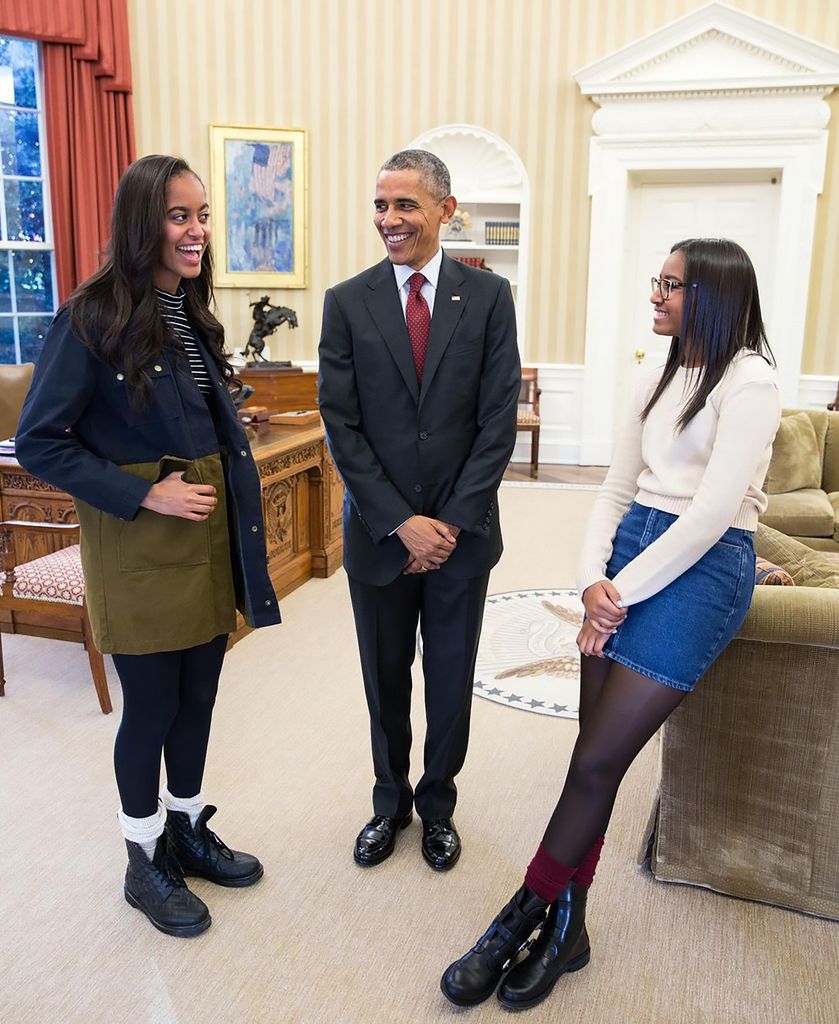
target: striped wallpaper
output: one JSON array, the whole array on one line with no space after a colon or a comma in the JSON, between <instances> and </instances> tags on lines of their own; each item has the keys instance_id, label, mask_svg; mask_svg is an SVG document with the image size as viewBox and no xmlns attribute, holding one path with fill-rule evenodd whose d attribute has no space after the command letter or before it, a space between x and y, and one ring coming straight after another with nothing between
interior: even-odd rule
<instances>
[{"instance_id":1,"label":"striped wallpaper","mask_svg":"<svg viewBox=\"0 0 839 1024\"><path fill-rule=\"evenodd\" d=\"M273 336L273 357L315 358L324 289L379 259L384 254L371 222L374 177L381 162L413 137L437 125L454 122L475 123L503 136L521 156L530 176L532 190L530 276L526 331L528 362L582 363L583 359L589 208L586 186L592 103L580 96L572 72L702 5L701 0L364 0L129 0L138 153L173 152L183 155L209 180L209 123L306 128L309 133L309 288L272 293L272 299L297 310L300 328ZM834 93L825 191L819 201L803 373L839 375L839 290L836 286L839 235L839 93ZM839 50L839 0L731 0L732 5ZM251 324L248 302L258 297L238 288L218 290L219 307L231 347L244 344Z\"/></svg>"}]
</instances>

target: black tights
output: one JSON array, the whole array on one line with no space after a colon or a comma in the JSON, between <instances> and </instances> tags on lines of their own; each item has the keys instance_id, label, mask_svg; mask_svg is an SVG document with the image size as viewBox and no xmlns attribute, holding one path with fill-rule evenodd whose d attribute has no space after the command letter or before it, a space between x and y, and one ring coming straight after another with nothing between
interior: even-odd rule
<instances>
[{"instance_id":1,"label":"black tights","mask_svg":"<svg viewBox=\"0 0 839 1024\"><path fill-rule=\"evenodd\" d=\"M168 787L172 795L185 798L196 795L201 789L213 709L227 641L227 635L220 635L211 641L185 650L141 655L113 654L113 660L123 689L123 713L114 748L114 766L123 812L130 817L147 817L157 813L161 755L165 758Z\"/></svg>"},{"instance_id":2,"label":"black tights","mask_svg":"<svg viewBox=\"0 0 839 1024\"><path fill-rule=\"evenodd\" d=\"M551 857L569 867L577 865L596 840L605 833L620 783L635 757L687 694L655 681L607 658L581 655L580 729L562 793L544 834L542 845Z\"/></svg>"}]
</instances>

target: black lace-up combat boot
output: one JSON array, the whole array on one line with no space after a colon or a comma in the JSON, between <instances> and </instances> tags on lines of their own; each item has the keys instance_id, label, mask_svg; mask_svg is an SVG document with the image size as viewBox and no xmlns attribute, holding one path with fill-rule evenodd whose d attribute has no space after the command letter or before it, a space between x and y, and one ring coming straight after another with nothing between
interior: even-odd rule
<instances>
[{"instance_id":1,"label":"black lace-up combat boot","mask_svg":"<svg viewBox=\"0 0 839 1024\"><path fill-rule=\"evenodd\" d=\"M168 848L165 832L158 839L153 860L149 858L142 845L126 840L129 861L125 878L124 892L126 901L132 906L142 911L156 928L169 935L184 937L198 935L210 927L211 917L207 905L188 889L179 865Z\"/></svg>"},{"instance_id":2,"label":"black lace-up combat boot","mask_svg":"<svg viewBox=\"0 0 839 1024\"><path fill-rule=\"evenodd\" d=\"M185 875L201 877L220 885L228 887L243 887L252 885L260 879L264 872L263 866L255 856L230 849L215 833L208 829L207 822L216 812L217 808L206 804L193 828L188 813L171 810L167 811L166 830L170 849L177 859Z\"/></svg>"}]
</instances>

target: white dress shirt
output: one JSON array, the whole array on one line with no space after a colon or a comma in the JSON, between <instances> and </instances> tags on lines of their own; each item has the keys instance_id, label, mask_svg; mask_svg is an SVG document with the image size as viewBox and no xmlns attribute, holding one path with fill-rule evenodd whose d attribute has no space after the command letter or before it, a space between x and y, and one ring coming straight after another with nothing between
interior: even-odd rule
<instances>
[{"instance_id":1,"label":"white dress shirt","mask_svg":"<svg viewBox=\"0 0 839 1024\"><path fill-rule=\"evenodd\" d=\"M420 271L426 279L420 290L428 305L430 315L433 315L433 309L443 252L441 246L432 258ZM393 264L393 268L398 290L403 313L407 321L407 301L410 290L409 280L416 270L408 265L401 265ZM404 524L403 523L391 532L390 537Z\"/></svg>"},{"instance_id":2,"label":"white dress shirt","mask_svg":"<svg viewBox=\"0 0 839 1024\"><path fill-rule=\"evenodd\" d=\"M427 278L421 289L421 293L428 305L430 315L433 315L434 304L443 253L441 246L428 263L419 270ZM409 280L416 270L408 265L401 265L393 264L393 268L403 313L406 318L407 301L410 290Z\"/></svg>"}]
</instances>

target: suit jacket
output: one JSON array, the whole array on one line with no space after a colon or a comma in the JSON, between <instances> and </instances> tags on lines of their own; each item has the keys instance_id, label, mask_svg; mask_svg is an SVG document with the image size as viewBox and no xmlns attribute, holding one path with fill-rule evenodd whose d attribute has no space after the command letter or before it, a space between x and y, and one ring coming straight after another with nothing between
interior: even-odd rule
<instances>
[{"instance_id":1,"label":"suit jacket","mask_svg":"<svg viewBox=\"0 0 839 1024\"><path fill-rule=\"evenodd\" d=\"M326 292L319 356L319 401L331 452L346 487L343 515L345 569L359 581L383 586L398 577L409 555L406 548L392 532L414 513L433 517L462 528L456 548L439 572L468 579L488 571L498 561L503 547L495 496L515 443L517 403L521 377L512 294L506 278L457 263L444 254L436 292L422 385L418 384L407 330L392 266L388 259Z\"/></svg>"}]
</instances>

